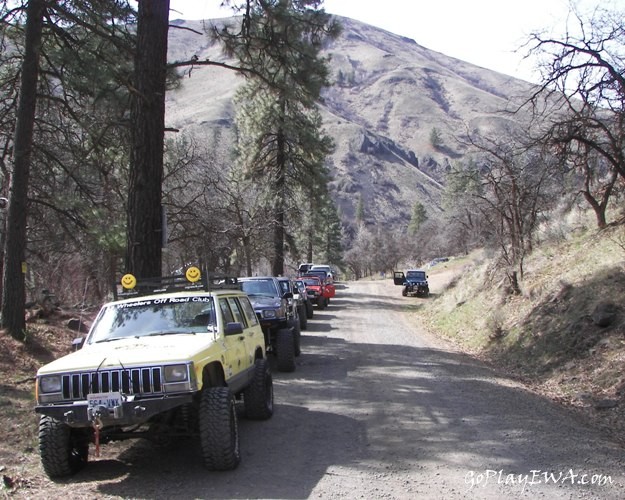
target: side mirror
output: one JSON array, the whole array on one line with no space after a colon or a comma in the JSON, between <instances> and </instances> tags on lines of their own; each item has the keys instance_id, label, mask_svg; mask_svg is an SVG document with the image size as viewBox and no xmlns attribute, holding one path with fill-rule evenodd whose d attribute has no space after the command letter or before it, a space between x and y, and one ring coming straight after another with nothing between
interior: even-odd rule
<instances>
[{"instance_id":1,"label":"side mirror","mask_svg":"<svg viewBox=\"0 0 625 500\"><path fill-rule=\"evenodd\" d=\"M72 349L73 351L77 351L81 349L84 343L85 339L84 337L73 338L71 345L72 345Z\"/></svg>"},{"instance_id":2,"label":"side mirror","mask_svg":"<svg viewBox=\"0 0 625 500\"><path fill-rule=\"evenodd\" d=\"M239 322L230 322L226 324L225 329L225 335L227 336L239 334L243 333L243 327L241 323Z\"/></svg>"}]
</instances>

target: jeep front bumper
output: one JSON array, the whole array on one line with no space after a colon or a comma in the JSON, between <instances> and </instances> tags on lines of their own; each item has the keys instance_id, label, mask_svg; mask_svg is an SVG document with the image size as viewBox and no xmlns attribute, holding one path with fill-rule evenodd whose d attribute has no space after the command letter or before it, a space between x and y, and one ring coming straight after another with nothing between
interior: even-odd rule
<instances>
[{"instance_id":1,"label":"jeep front bumper","mask_svg":"<svg viewBox=\"0 0 625 500\"><path fill-rule=\"evenodd\" d=\"M165 397L138 399L131 396L126 398L120 405L110 409L103 407L89 407L87 401L77 401L72 403L60 404L38 405L35 408L36 413L49 416L65 423L71 427L92 427L96 421L104 427L113 426L130 426L144 423L154 416L164 412L192 402L193 393L176 395L169 395Z\"/></svg>"}]
</instances>

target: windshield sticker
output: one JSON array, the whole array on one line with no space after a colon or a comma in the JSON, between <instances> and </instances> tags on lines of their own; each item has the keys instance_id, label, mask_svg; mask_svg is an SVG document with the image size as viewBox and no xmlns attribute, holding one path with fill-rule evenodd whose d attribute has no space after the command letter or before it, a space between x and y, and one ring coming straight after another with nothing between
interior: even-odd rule
<instances>
[{"instance_id":1,"label":"windshield sticker","mask_svg":"<svg viewBox=\"0 0 625 500\"><path fill-rule=\"evenodd\" d=\"M186 303L208 303L212 302L212 298L210 297L192 296L194 297L166 297L119 304L116 307L120 309L151 306L156 305L162 305Z\"/></svg>"}]
</instances>

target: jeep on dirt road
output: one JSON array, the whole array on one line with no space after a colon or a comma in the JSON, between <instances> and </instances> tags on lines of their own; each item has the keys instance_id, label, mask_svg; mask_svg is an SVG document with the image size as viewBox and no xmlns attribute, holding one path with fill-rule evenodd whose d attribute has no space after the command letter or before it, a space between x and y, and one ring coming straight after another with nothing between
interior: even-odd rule
<instances>
[{"instance_id":1,"label":"jeep on dirt road","mask_svg":"<svg viewBox=\"0 0 625 500\"><path fill-rule=\"evenodd\" d=\"M402 294L403 296L414 295L418 297L429 297L429 284L428 284L426 272L422 270L416 270L407 270L406 273L399 271L394 271L394 285L403 286Z\"/></svg>"},{"instance_id":2,"label":"jeep on dirt road","mask_svg":"<svg viewBox=\"0 0 625 500\"><path fill-rule=\"evenodd\" d=\"M249 296L263 331L268 352L273 353L276 357L278 370L284 372L291 372L295 370L295 357L301 353L300 345L301 329L297 307L294 305L292 292L284 292L277 277L266 276L262 277L243 277L238 279L243 291Z\"/></svg>"},{"instance_id":3,"label":"jeep on dirt road","mask_svg":"<svg viewBox=\"0 0 625 500\"><path fill-rule=\"evenodd\" d=\"M72 475L87 463L90 444L98 456L100 447L109 442L141 437L160 440L184 437L198 439L204 464L209 470L227 470L236 468L240 460L238 425L234 400L242 400L245 416L252 419L269 419L273 412L273 390L272 377L266 357L263 333L248 296L240 290L236 278L209 276L193 266L183 275L140 281L127 274L122 279L123 289L118 300L103 305L87 336L79 342L79 349L40 368L36 377L36 412L41 415L39 426L39 448L44 471L52 478Z\"/></svg>"}]
</instances>

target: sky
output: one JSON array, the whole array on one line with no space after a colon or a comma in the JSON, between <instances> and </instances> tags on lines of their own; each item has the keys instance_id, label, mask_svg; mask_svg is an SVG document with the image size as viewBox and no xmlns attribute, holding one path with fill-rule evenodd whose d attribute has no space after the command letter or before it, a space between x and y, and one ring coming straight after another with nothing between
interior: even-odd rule
<instances>
[{"instance_id":1,"label":"sky","mask_svg":"<svg viewBox=\"0 0 625 500\"><path fill-rule=\"evenodd\" d=\"M538 81L534 61L524 59L524 53L521 48L531 32L544 30L554 33L564 33L570 0L324 0L323 7L326 12L352 18L412 39L422 46L482 67L534 82ZM232 11L219 8L221 0L170 0L170 7L176 11L170 13L170 19L181 18L190 20L207 19L229 16ZM588 13L598 6L625 11L625 0L572 0L582 13Z\"/></svg>"}]
</instances>

